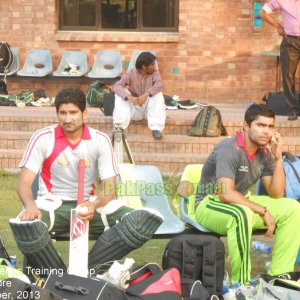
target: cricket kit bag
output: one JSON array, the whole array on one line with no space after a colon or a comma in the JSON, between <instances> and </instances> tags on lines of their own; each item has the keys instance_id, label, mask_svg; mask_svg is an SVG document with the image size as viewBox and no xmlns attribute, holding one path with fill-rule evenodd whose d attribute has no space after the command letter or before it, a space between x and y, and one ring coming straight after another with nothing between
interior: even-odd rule
<instances>
[{"instance_id":1,"label":"cricket kit bag","mask_svg":"<svg viewBox=\"0 0 300 300\"><path fill-rule=\"evenodd\" d=\"M9 72L13 62L13 54L9 44L6 42L0 42L0 73L5 73Z\"/></svg>"},{"instance_id":2,"label":"cricket kit bag","mask_svg":"<svg viewBox=\"0 0 300 300\"><path fill-rule=\"evenodd\" d=\"M210 295L221 295L224 276L224 259L225 251L224 246L221 240L215 236L202 234L181 234L171 239L167 245L163 257L162 265L164 269L175 267L179 270L181 277L182 292L184 299L189 299L190 292L195 281L200 280Z\"/></svg>"},{"instance_id":3,"label":"cricket kit bag","mask_svg":"<svg viewBox=\"0 0 300 300\"><path fill-rule=\"evenodd\" d=\"M158 265L153 263L149 263L144 266L137 269L132 272L130 278L129 287L125 290L129 300L154 300L158 299L169 300L182 300L181 283L179 271L175 268L170 268L162 271Z\"/></svg>"},{"instance_id":4,"label":"cricket kit bag","mask_svg":"<svg viewBox=\"0 0 300 300\"><path fill-rule=\"evenodd\" d=\"M8 278L1 281L0 290L1 299L8 299L12 300L15 299L19 299L26 300L24 299L37 300L62 300L64 299L51 291L29 283L27 283L17 278Z\"/></svg>"},{"instance_id":5,"label":"cricket kit bag","mask_svg":"<svg viewBox=\"0 0 300 300\"><path fill-rule=\"evenodd\" d=\"M118 288L112 284L104 280L95 278L95 277L90 278L86 278L78 276L65 273L62 276L54 273L50 274L45 283L44 288L49 290L53 292L65 300L82 300L86 299L91 300L126 300L128 299L124 291Z\"/></svg>"},{"instance_id":6,"label":"cricket kit bag","mask_svg":"<svg viewBox=\"0 0 300 300\"><path fill-rule=\"evenodd\" d=\"M210 106L204 106L200 111L196 117L192 126L189 133L190 136L215 137L221 136L226 136L227 134L226 128L224 126L222 122L221 114L219 110L213 106L208 105Z\"/></svg>"},{"instance_id":7,"label":"cricket kit bag","mask_svg":"<svg viewBox=\"0 0 300 300\"><path fill-rule=\"evenodd\" d=\"M286 180L286 184L285 193L286 197L296 199L296 200L300 200L300 158L291 154L286 152L287 153L283 153L283 164Z\"/></svg>"},{"instance_id":8,"label":"cricket kit bag","mask_svg":"<svg viewBox=\"0 0 300 300\"><path fill-rule=\"evenodd\" d=\"M287 116L288 114L288 107L285 101L284 95L283 92L267 92L262 99L267 105L269 105L275 114L276 115ZM296 92L296 99L299 101L300 92Z\"/></svg>"}]
</instances>

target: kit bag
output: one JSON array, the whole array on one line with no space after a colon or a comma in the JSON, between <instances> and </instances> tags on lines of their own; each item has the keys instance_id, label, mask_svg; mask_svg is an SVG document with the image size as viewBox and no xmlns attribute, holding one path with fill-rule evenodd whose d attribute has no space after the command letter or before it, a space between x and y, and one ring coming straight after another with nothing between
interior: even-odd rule
<instances>
[{"instance_id":1,"label":"kit bag","mask_svg":"<svg viewBox=\"0 0 300 300\"><path fill-rule=\"evenodd\" d=\"M224 246L221 240L215 236L203 234L181 234L171 239L167 245L164 254L162 263L163 269L174 267L179 270L181 277L182 292L184 299L189 299L191 289L195 281L200 280L204 287L206 288L210 295L221 295L224 276L224 259L225 251Z\"/></svg>"},{"instance_id":2,"label":"kit bag","mask_svg":"<svg viewBox=\"0 0 300 300\"><path fill-rule=\"evenodd\" d=\"M287 116L288 114L288 107L285 100L283 92L268 92L263 96L262 101L269 105L273 111L275 115ZM299 99L299 92L296 92L296 98Z\"/></svg>"},{"instance_id":3,"label":"kit bag","mask_svg":"<svg viewBox=\"0 0 300 300\"><path fill-rule=\"evenodd\" d=\"M179 271L175 268L170 268L162 271L158 265L153 263L150 263L146 265L137 269L131 273L130 281L129 286L126 291L129 300L154 300L158 299L169 300L181 300L182 298L181 283Z\"/></svg>"},{"instance_id":4,"label":"kit bag","mask_svg":"<svg viewBox=\"0 0 300 300\"><path fill-rule=\"evenodd\" d=\"M10 257L6 249L2 238L0 234L0 258L2 258L8 260L10 263Z\"/></svg>"},{"instance_id":5,"label":"kit bag","mask_svg":"<svg viewBox=\"0 0 300 300\"><path fill-rule=\"evenodd\" d=\"M61 297L65 300L82 300L86 299L91 300L117 300L126 300L128 299L124 292L115 286L108 282L101 279L93 278L86 278L72 275L65 273L62 275L56 274L54 273L50 274L45 283L44 288L49 290L53 292Z\"/></svg>"},{"instance_id":6,"label":"kit bag","mask_svg":"<svg viewBox=\"0 0 300 300\"><path fill-rule=\"evenodd\" d=\"M106 115L112 115L112 112L114 108L114 93L110 91L110 90L103 82L99 81L94 81L89 87L87 91L87 95L86 96L88 105L91 107L96 107L100 108L102 112ZM110 102L112 103L107 103Z\"/></svg>"},{"instance_id":7,"label":"kit bag","mask_svg":"<svg viewBox=\"0 0 300 300\"><path fill-rule=\"evenodd\" d=\"M23 281L17 278L7 278L9 279L2 280L0 286L0 291L1 299L19 299L26 300L24 299L37 300L63 300L63 298L59 296L47 289L42 288Z\"/></svg>"},{"instance_id":8,"label":"kit bag","mask_svg":"<svg viewBox=\"0 0 300 300\"><path fill-rule=\"evenodd\" d=\"M13 54L11 50L10 45L6 42L0 42L0 73L5 73L9 72L13 62Z\"/></svg>"},{"instance_id":9,"label":"kit bag","mask_svg":"<svg viewBox=\"0 0 300 300\"><path fill-rule=\"evenodd\" d=\"M295 199L299 200L300 198L300 158L289 153L284 153L283 156L283 164L286 180L286 184L285 193L286 197Z\"/></svg>"},{"instance_id":10,"label":"kit bag","mask_svg":"<svg viewBox=\"0 0 300 300\"><path fill-rule=\"evenodd\" d=\"M213 106L208 105L201 108L200 112L198 114L195 119L191 129L190 130L189 135L192 136L213 137L217 137L223 135L223 136L227 135L227 131L222 122L221 114L219 110Z\"/></svg>"}]
</instances>

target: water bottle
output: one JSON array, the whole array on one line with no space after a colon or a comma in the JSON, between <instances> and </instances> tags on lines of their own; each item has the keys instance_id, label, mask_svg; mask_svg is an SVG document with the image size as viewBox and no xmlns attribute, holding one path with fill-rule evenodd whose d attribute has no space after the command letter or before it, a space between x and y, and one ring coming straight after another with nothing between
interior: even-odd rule
<instances>
[{"instance_id":1,"label":"water bottle","mask_svg":"<svg viewBox=\"0 0 300 300\"><path fill-rule=\"evenodd\" d=\"M269 261L268 260L265 264L265 270L267 273L271 265L271 262Z\"/></svg>"},{"instance_id":2,"label":"water bottle","mask_svg":"<svg viewBox=\"0 0 300 300\"><path fill-rule=\"evenodd\" d=\"M12 267L15 268L16 268L16 256L14 255L15 256L10 256L10 262Z\"/></svg>"},{"instance_id":3,"label":"water bottle","mask_svg":"<svg viewBox=\"0 0 300 300\"><path fill-rule=\"evenodd\" d=\"M269 252L271 251L271 247L268 245L259 241L253 241L252 244L253 249L264 252Z\"/></svg>"},{"instance_id":4,"label":"water bottle","mask_svg":"<svg viewBox=\"0 0 300 300\"><path fill-rule=\"evenodd\" d=\"M222 290L222 295L223 295L229 292L230 283L230 279L229 275L227 271L225 271Z\"/></svg>"}]
</instances>

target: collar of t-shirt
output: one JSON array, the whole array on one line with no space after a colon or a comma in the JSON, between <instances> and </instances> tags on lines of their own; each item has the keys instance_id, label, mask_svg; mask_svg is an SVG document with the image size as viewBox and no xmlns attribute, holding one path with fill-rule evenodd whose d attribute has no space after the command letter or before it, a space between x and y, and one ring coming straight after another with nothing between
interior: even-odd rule
<instances>
[{"instance_id":1,"label":"collar of t-shirt","mask_svg":"<svg viewBox=\"0 0 300 300\"><path fill-rule=\"evenodd\" d=\"M55 129L55 137L56 139L61 138L66 139L66 137L62 128L59 123ZM81 137L81 140L84 139L88 140L91 139L91 138L88 126L85 124L83 124L83 129ZM78 143L75 145L69 145L73 148L76 147Z\"/></svg>"},{"instance_id":2,"label":"collar of t-shirt","mask_svg":"<svg viewBox=\"0 0 300 300\"><path fill-rule=\"evenodd\" d=\"M244 138L243 132L237 132L236 134L238 146L242 148L244 148L244 150L251 161L255 156L256 152L255 153L251 153L245 148L246 144ZM260 149L264 149L262 150L266 151L266 147L262 146L260 146Z\"/></svg>"}]
</instances>

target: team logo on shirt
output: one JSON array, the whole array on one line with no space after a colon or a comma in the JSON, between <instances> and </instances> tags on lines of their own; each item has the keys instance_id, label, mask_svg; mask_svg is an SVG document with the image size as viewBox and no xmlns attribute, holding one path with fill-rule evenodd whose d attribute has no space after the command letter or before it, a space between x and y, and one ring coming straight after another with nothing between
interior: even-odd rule
<instances>
[{"instance_id":1,"label":"team logo on shirt","mask_svg":"<svg viewBox=\"0 0 300 300\"><path fill-rule=\"evenodd\" d=\"M242 172L248 172L248 166L240 166L239 171Z\"/></svg>"},{"instance_id":2,"label":"team logo on shirt","mask_svg":"<svg viewBox=\"0 0 300 300\"><path fill-rule=\"evenodd\" d=\"M69 163L64 156L60 155L57 160L58 164L62 167L66 167L69 166Z\"/></svg>"},{"instance_id":3,"label":"team logo on shirt","mask_svg":"<svg viewBox=\"0 0 300 300\"><path fill-rule=\"evenodd\" d=\"M85 165L86 169L88 167L90 167L90 160L88 158L84 158Z\"/></svg>"}]
</instances>

